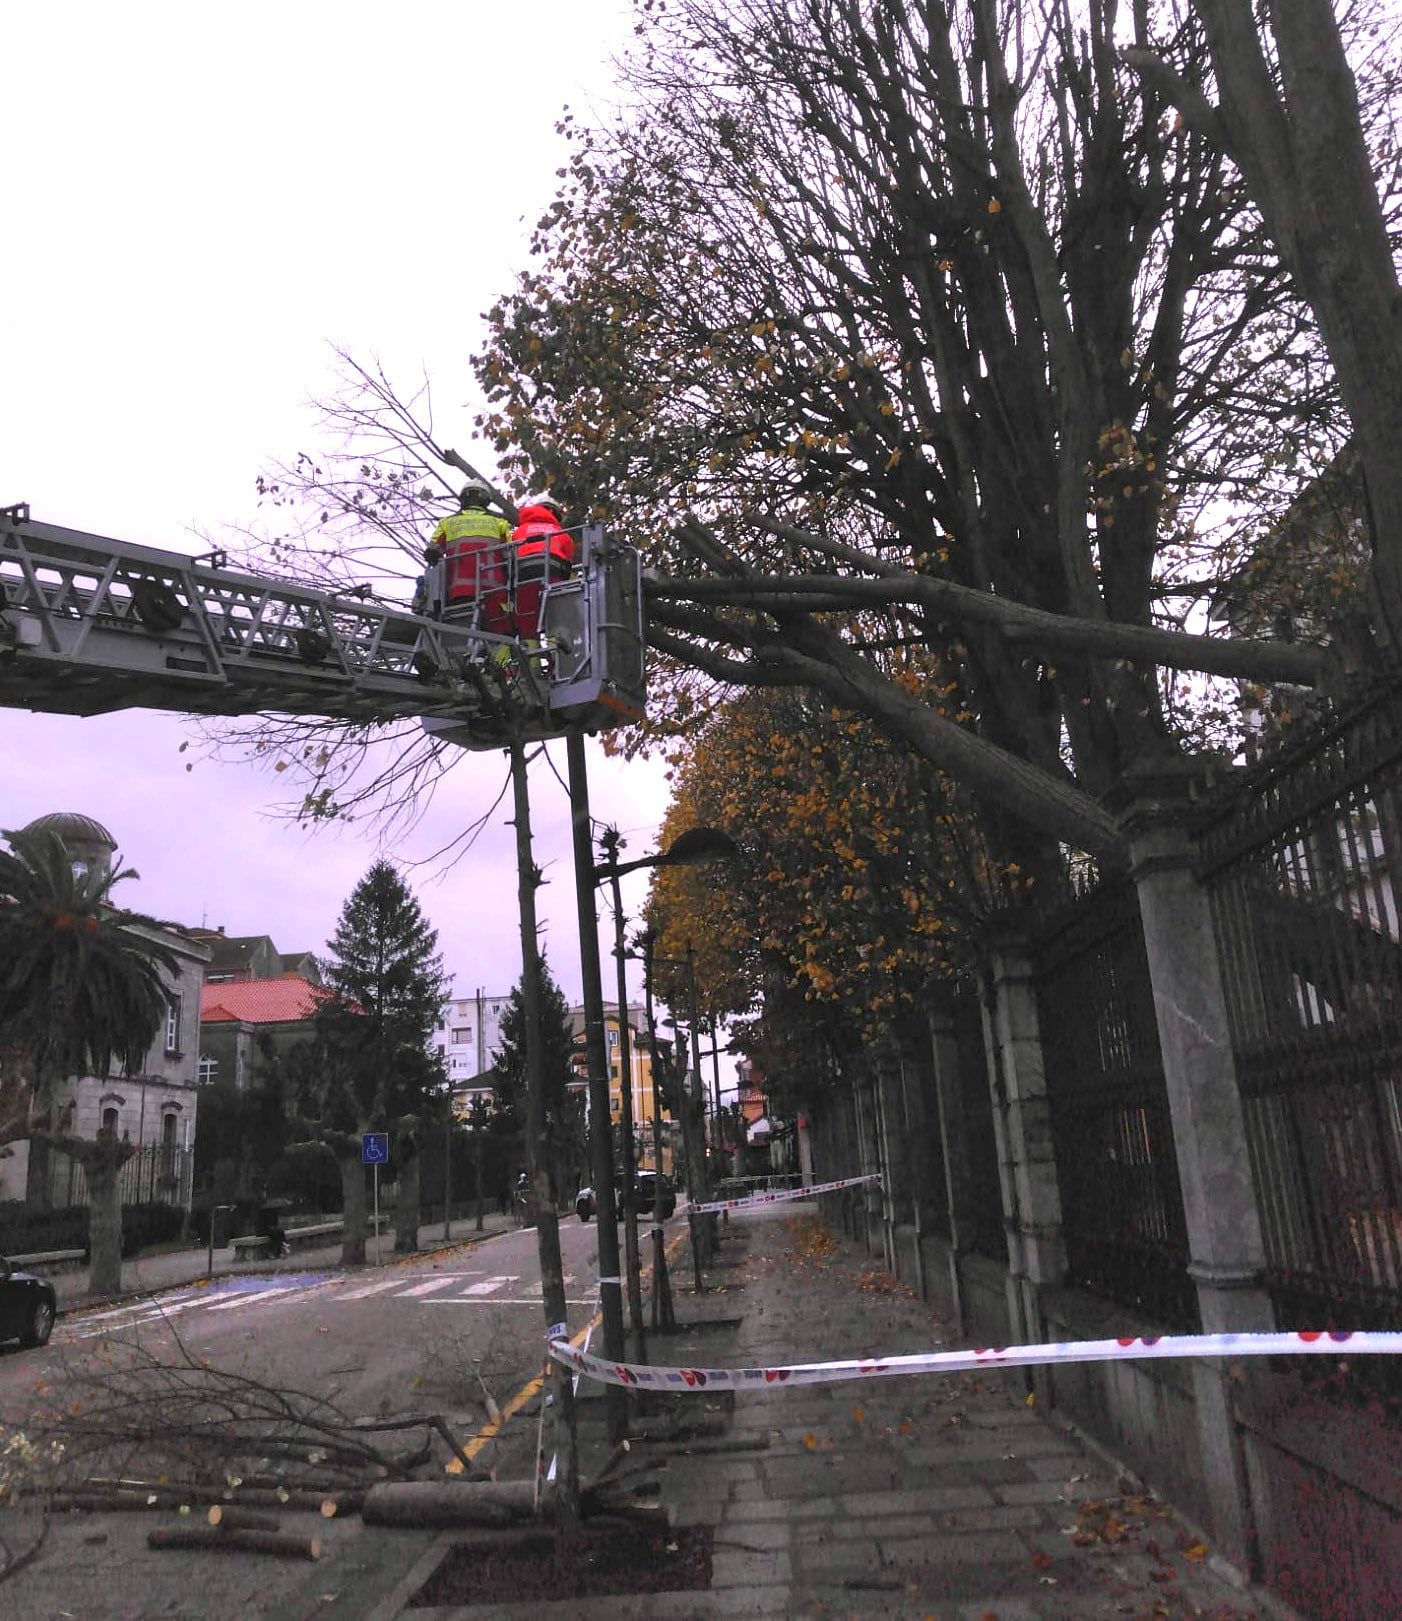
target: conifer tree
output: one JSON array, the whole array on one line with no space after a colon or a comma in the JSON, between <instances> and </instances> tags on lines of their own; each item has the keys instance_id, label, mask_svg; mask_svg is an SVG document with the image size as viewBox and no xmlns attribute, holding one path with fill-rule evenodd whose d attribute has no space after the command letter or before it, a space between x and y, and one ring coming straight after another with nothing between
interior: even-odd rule
<instances>
[{"instance_id":1,"label":"conifer tree","mask_svg":"<svg viewBox=\"0 0 1402 1621\"><path fill-rule=\"evenodd\" d=\"M553 1190L558 1198L579 1166L578 1140L581 1136L573 1121L568 1088L574 1072L571 1063L572 1033L567 1002L542 957L542 1044L547 1113L551 1142L551 1171ZM525 1008L522 982L516 983L501 1023L501 1045L493 1069L494 1114L499 1130L518 1133L523 1127L527 1089Z\"/></svg>"},{"instance_id":2,"label":"conifer tree","mask_svg":"<svg viewBox=\"0 0 1402 1621\"><path fill-rule=\"evenodd\" d=\"M364 1261L365 1200L359 1136L369 1130L394 1133L391 1166L399 1186L397 1247L413 1247L418 1223L418 1123L444 1085L441 1062L428 1046L448 989L434 931L415 898L391 863L380 859L369 870L348 898L320 968L327 987L336 994L317 1015L322 1065L304 1100L317 1136L331 1145L340 1163L345 1201L344 1258L349 1262Z\"/></svg>"}]
</instances>

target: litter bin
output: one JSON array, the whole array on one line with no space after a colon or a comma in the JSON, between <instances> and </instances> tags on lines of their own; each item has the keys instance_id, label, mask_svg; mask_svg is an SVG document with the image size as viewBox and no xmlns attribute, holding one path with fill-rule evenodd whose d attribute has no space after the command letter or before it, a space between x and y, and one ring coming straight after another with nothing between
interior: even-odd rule
<instances>
[{"instance_id":1,"label":"litter bin","mask_svg":"<svg viewBox=\"0 0 1402 1621\"><path fill-rule=\"evenodd\" d=\"M229 1205L216 1205L210 1213L211 1231L211 1244L213 1248L225 1248L232 1242L235 1213L234 1207Z\"/></svg>"}]
</instances>

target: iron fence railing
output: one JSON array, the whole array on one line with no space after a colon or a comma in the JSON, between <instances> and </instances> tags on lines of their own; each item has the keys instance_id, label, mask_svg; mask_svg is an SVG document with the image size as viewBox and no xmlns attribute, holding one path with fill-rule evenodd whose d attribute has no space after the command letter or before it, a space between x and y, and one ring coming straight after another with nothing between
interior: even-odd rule
<instances>
[{"instance_id":1,"label":"iron fence railing","mask_svg":"<svg viewBox=\"0 0 1402 1621\"><path fill-rule=\"evenodd\" d=\"M1246 777L1200 835L1200 872L1211 898L1267 1259L1267 1280L1283 1327L1402 1328L1402 814L1402 688L1376 694L1307 742ZM1387 1381L1402 1395L1402 1376Z\"/></svg>"},{"instance_id":2,"label":"iron fence railing","mask_svg":"<svg viewBox=\"0 0 1402 1621\"><path fill-rule=\"evenodd\" d=\"M1001 1264L1007 1264L1007 1237L999 1178L996 1138L978 992L972 988L958 995L953 1006L953 1032L956 1045L963 1158L962 1170L968 1197L960 1216L961 1238L968 1248Z\"/></svg>"},{"instance_id":3,"label":"iron fence railing","mask_svg":"<svg viewBox=\"0 0 1402 1621\"><path fill-rule=\"evenodd\" d=\"M1070 1282L1169 1326L1192 1329L1200 1326L1196 1291L1187 1271L1188 1249L1177 1160L1138 903L1132 885L1122 881L1104 885L1073 902L1045 924L1035 944L1036 989Z\"/></svg>"},{"instance_id":4,"label":"iron fence railing","mask_svg":"<svg viewBox=\"0 0 1402 1621\"><path fill-rule=\"evenodd\" d=\"M155 1203L184 1208L190 1205L192 1192L193 1152L172 1145L150 1144L140 1149L123 1165L119 1174L120 1198L123 1205ZM67 1208L87 1205L88 1200L87 1178L83 1167L76 1159L56 1149L50 1157L50 1203L55 1208Z\"/></svg>"}]
</instances>

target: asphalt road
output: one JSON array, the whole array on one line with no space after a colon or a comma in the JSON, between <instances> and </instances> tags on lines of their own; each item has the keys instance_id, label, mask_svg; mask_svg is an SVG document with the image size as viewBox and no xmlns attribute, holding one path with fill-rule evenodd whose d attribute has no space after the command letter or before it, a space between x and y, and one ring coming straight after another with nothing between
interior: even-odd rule
<instances>
[{"instance_id":1,"label":"asphalt road","mask_svg":"<svg viewBox=\"0 0 1402 1621\"><path fill-rule=\"evenodd\" d=\"M181 1354L280 1387L316 1393L353 1418L389 1418L411 1413L439 1413L448 1418L481 1465L514 1474L533 1449L535 1424L508 1422L497 1435L488 1420L488 1396L504 1410L542 1371L545 1328L534 1227L425 1257L395 1260L351 1272L290 1270L217 1279L63 1317L46 1349L0 1351L0 1418L21 1427L39 1392L52 1393L73 1372L125 1345L165 1358ZM570 1333L584 1330L596 1313L597 1227L569 1215L560 1226ZM537 1410L529 1395L519 1403L522 1414Z\"/></svg>"}]
</instances>

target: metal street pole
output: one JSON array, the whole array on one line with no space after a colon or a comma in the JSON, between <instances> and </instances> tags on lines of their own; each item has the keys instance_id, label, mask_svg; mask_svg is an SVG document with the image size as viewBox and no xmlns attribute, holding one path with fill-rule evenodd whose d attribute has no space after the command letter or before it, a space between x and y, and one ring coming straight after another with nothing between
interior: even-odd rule
<instances>
[{"instance_id":1,"label":"metal street pole","mask_svg":"<svg viewBox=\"0 0 1402 1621\"><path fill-rule=\"evenodd\" d=\"M447 1091L447 1113L445 1129L444 1202L444 1243L450 1242L451 1202L451 1172L452 1130L454 1118L452 1085L450 1080Z\"/></svg>"},{"instance_id":2,"label":"metal street pole","mask_svg":"<svg viewBox=\"0 0 1402 1621\"><path fill-rule=\"evenodd\" d=\"M719 1066L719 1054L718 1023L716 1015L711 1013L711 1022L713 1077L713 1116L716 1145L720 1157L719 1162L722 1175L726 1173L725 1147L721 1106L721 1086Z\"/></svg>"},{"instance_id":3,"label":"metal street pole","mask_svg":"<svg viewBox=\"0 0 1402 1621\"><path fill-rule=\"evenodd\" d=\"M527 1082L527 1121L526 1144L529 1181L529 1212L535 1219L545 1318L549 1332L565 1332L567 1309L557 1215L550 1184L546 1081L541 1033L542 993L535 896L539 875L533 857L525 745L514 740L510 749L518 875L518 896L522 950L522 993ZM550 1360L547 1388L551 1388L563 1443L559 1474L561 1507L568 1518L577 1518L579 1479L572 1380L562 1365Z\"/></svg>"},{"instance_id":4,"label":"metal street pole","mask_svg":"<svg viewBox=\"0 0 1402 1621\"><path fill-rule=\"evenodd\" d=\"M657 1101L657 1075L658 1053L653 995L652 953L655 936L650 928L643 932L645 1002L652 1087L652 1123L655 1167L653 1224L653 1282L651 1308L651 1325L654 1331L675 1329L675 1316L666 1259L663 1219L660 1112Z\"/></svg>"},{"instance_id":5,"label":"metal street pole","mask_svg":"<svg viewBox=\"0 0 1402 1621\"><path fill-rule=\"evenodd\" d=\"M623 914L619 876L617 829L605 830L602 841L613 900L617 973L619 1046L621 1078L621 1129L623 1137L623 1163L625 1247L629 1312L639 1362L646 1359L640 1272L640 1259L634 1193L635 1181L634 1126L632 1104L631 1051L627 1013L626 965Z\"/></svg>"},{"instance_id":6,"label":"metal street pole","mask_svg":"<svg viewBox=\"0 0 1402 1621\"><path fill-rule=\"evenodd\" d=\"M614 1183L614 1167L604 1015L585 744L582 736L570 731L566 740L582 982L590 1122L589 1143L596 1209L603 1344L605 1355L612 1362L626 1360L622 1291ZM628 1425L628 1395L622 1387L605 1385L606 1420L610 1443L615 1446L626 1437Z\"/></svg>"},{"instance_id":7,"label":"metal street pole","mask_svg":"<svg viewBox=\"0 0 1402 1621\"><path fill-rule=\"evenodd\" d=\"M689 1092L693 1098L701 1136L699 1160L701 1202L709 1199L710 1183L706 1146L704 1082L701 1074L697 976L692 942L688 939L685 950L688 974L691 1067ZM713 1215L703 1218L703 1256L708 1263L712 1257L715 1224Z\"/></svg>"}]
</instances>

